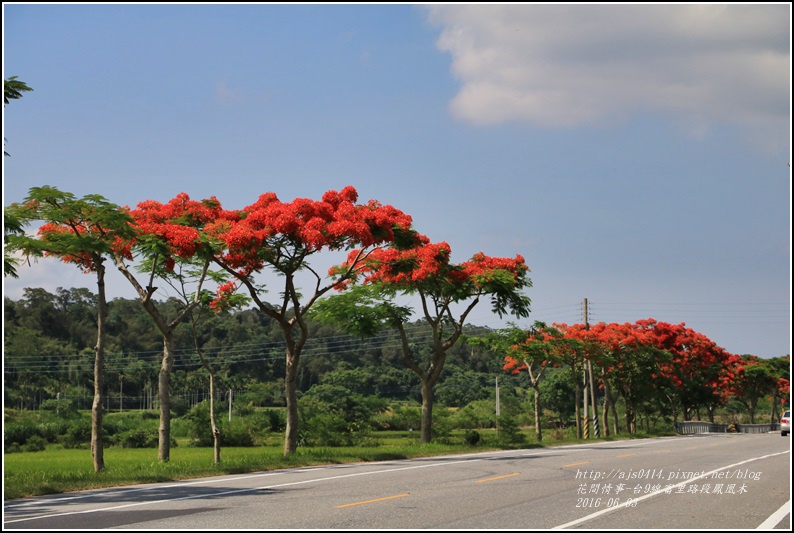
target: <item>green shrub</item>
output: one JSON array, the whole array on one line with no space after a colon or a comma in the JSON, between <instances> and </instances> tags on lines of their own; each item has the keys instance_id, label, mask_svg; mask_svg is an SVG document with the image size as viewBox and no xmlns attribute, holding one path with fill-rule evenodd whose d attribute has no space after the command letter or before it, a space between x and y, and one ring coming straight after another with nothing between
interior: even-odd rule
<instances>
[{"instance_id":1,"label":"green shrub","mask_svg":"<svg viewBox=\"0 0 794 533\"><path fill-rule=\"evenodd\" d=\"M452 415L449 409L441 406L438 406L433 409L432 426L431 434L433 439L439 442L448 444L452 443L451 438L453 426L452 421Z\"/></svg>"},{"instance_id":2,"label":"green shrub","mask_svg":"<svg viewBox=\"0 0 794 533\"><path fill-rule=\"evenodd\" d=\"M184 415L190 411L190 407L187 401L181 398L172 398L171 409L170 409L173 416L179 417Z\"/></svg>"},{"instance_id":3,"label":"green shrub","mask_svg":"<svg viewBox=\"0 0 794 533\"><path fill-rule=\"evenodd\" d=\"M33 435L28 438L26 443L22 447L22 451L29 452L41 451L45 450L47 443L45 439L37 435Z\"/></svg>"},{"instance_id":4,"label":"green shrub","mask_svg":"<svg viewBox=\"0 0 794 533\"><path fill-rule=\"evenodd\" d=\"M63 398L65 399L52 399L44 400L41 404L41 409L54 412L60 417L72 417L78 414L76 401L72 399Z\"/></svg>"},{"instance_id":5,"label":"green shrub","mask_svg":"<svg viewBox=\"0 0 794 533\"><path fill-rule=\"evenodd\" d=\"M261 434L267 432L273 432L278 433L283 432L286 427L286 416L284 410L274 409L267 409L255 408L248 416L239 416L234 419L235 422L241 420L243 424L249 427L254 434Z\"/></svg>"},{"instance_id":6,"label":"green shrub","mask_svg":"<svg viewBox=\"0 0 794 533\"><path fill-rule=\"evenodd\" d=\"M4 453L18 453L23 451L21 447L16 443L15 442L11 444L4 447Z\"/></svg>"},{"instance_id":7,"label":"green shrub","mask_svg":"<svg viewBox=\"0 0 794 533\"><path fill-rule=\"evenodd\" d=\"M48 420L50 421L43 422L38 425L39 433L47 442L54 443L58 441L61 436L65 434L70 424L69 420Z\"/></svg>"},{"instance_id":8,"label":"green shrub","mask_svg":"<svg viewBox=\"0 0 794 533\"><path fill-rule=\"evenodd\" d=\"M335 447L342 446L350 446L354 444L356 437L343 418L335 414L327 412L316 412L309 416L303 417L299 426L298 439L299 445L312 447L323 446Z\"/></svg>"},{"instance_id":9,"label":"green shrub","mask_svg":"<svg viewBox=\"0 0 794 533\"><path fill-rule=\"evenodd\" d=\"M467 430L464 436L464 439L466 443L473 446L480 442L481 436L479 432L475 430Z\"/></svg>"},{"instance_id":10,"label":"green shrub","mask_svg":"<svg viewBox=\"0 0 794 533\"><path fill-rule=\"evenodd\" d=\"M513 418L507 415L500 415L497 419L498 440L503 444L518 444L524 442L525 436L520 431L518 425Z\"/></svg>"},{"instance_id":11,"label":"green shrub","mask_svg":"<svg viewBox=\"0 0 794 533\"><path fill-rule=\"evenodd\" d=\"M190 445L200 447L213 447L214 443L210 422L209 402L201 402L193 407L186 415L181 418L180 423L185 427L187 435L191 440ZM231 425L225 417L216 417L216 424L221 436L220 442L222 446L254 446L257 423L256 419L252 421L243 417L234 418Z\"/></svg>"},{"instance_id":12,"label":"green shrub","mask_svg":"<svg viewBox=\"0 0 794 533\"><path fill-rule=\"evenodd\" d=\"M396 430L403 430L403 431L420 428L421 423L421 408L414 406L396 406L385 412L377 414L373 420L381 429Z\"/></svg>"},{"instance_id":13,"label":"green shrub","mask_svg":"<svg viewBox=\"0 0 794 533\"><path fill-rule=\"evenodd\" d=\"M473 429L492 428L496 426L495 405L494 400L479 400L470 403L456 412L453 416L451 422L454 427L460 429Z\"/></svg>"},{"instance_id":14,"label":"green shrub","mask_svg":"<svg viewBox=\"0 0 794 533\"><path fill-rule=\"evenodd\" d=\"M114 444L116 440L114 436L122 433L128 429L127 425L124 420L123 420L118 417L113 417L105 415L102 422L103 434L105 438L109 438L111 440L110 444Z\"/></svg>"},{"instance_id":15,"label":"green shrub","mask_svg":"<svg viewBox=\"0 0 794 533\"><path fill-rule=\"evenodd\" d=\"M284 411L280 410L269 409L266 412L268 418L269 426L269 430L273 432L281 432L285 430L286 426L286 415Z\"/></svg>"},{"instance_id":16,"label":"green shrub","mask_svg":"<svg viewBox=\"0 0 794 533\"><path fill-rule=\"evenodd\" d=\"M219 429L221 436L220 442L222 446L247 447L255 446L255 439L250 427L243 423L232 423L231 427L227 424L221 426ZM213 445L212 435L208 435L210 443L208 447ZM208 424L207 429L207 434L211 432Z\"/></svg>"},{"instance_id":17,"label":"green shrub","mask_svg":"<svg viewBox=\"0 0 794 533\"><path fill-rule=\"evenodd\" d=\"M8 452L15 443L18 447L24 446L31 437L39 435L39 431L35 423L29 420L21 420L4 424L4 450Z\"/></svg>"},{"instance_id":18,"label":"green shrub","mask_svg":"<svg viewBox=\"0 0 794 533\"><path fill-rule=\"evenodd\" d=\"M191 445L200 446L213 446L213 440L210 425L209 406L208 402L203 401L191 408L185 415L181 417L181 422L185 427L187 436L191 439Z\"/></svg>"},{"instance_id":19,"label":"green shrub","mask_svg":"<svg viewBox=\"0 0 794 533\"><path fill-rule=\"evenodd\" d=\"M351 391L339 385L321 384L312 387L299 401L299 443L305 446L349 446L362 442L376 426L375 415L385 410L386 402L377 396L368 397Z\"/></svg>"},{"instance_id":20,"label":"green shrub","mask_svg":"<svg viewBox=\"0 0 794 533\"><path fill-rule=\"evenodd\" d=\"M137 428L122 433L117 436L116 444L124 448L157 448L159 440L159 432L157 429ZM173 446L176 441L172 441Z\"/></svg>"},{"instance_id":21,"label":"green shrub","mask_svg":"<svg viewBox=\"0 0 794 533\"><path fill-rule=\"evenodd\" d=\"M66 431L59 440L62 445L66 448L82 448L90 446L91 436L91 421L87 419L80 419L72 422Z\"/></svg>"}]
</instances>

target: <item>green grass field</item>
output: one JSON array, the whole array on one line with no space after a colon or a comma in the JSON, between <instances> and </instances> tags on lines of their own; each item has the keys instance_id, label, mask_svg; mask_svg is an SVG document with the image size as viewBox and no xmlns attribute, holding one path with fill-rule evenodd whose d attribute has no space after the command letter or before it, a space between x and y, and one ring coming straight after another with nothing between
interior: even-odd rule
<instances>
[{"instance_id":1,"label":"green grass field","mask_svg":"<svg viewBox=\"0 0 794 533\"><path fill-rule=\"evenodd\" d=\"M460 444L432 444L421 445L394 437L387 440L402 442L371 447L299 448L297 452L285 458L281 446L233 447L221 448L221 464L214 465L212 448L178 447L171 449L171 460L166 463L157 462L157 449L133 449L110 447L104 450L106 469L100 473L94 473L90 452L85 449L64 449L58 446L49 446L45 451L4 454L4 497L8 499L104 487L167 481L217 475L259 471L314 465L389 460L487 450L492 448L479 446L475 448Z\"/></svg>"},{"instance_id":2,"label":"green grass field","mask_svg":"<svg viewBox=\"0 0 794 533\"><path fill-rule=\"evenodd\" d=\"M298 451L288 457L283 457L282 438L270 438L263 446L249 447L221 447L221 464L214 465L212 448L192 447L183 442L171 449L171 460L166 463L158 462L156 448L135 449L116 447L105 447L104 454L106 470L98 474L93 471L91 454L88 449L66 449L59 445L48 445L44 451L12 453L4 454L4 497L8 499L104 487L167 481L217 475L270 470L315 465L390 460L498 449L499 446L488 444L488 437L478 446L469 446L460 438L450 439L453 443L445 444L441 443L419 444L416 433L385 430L365 446L345 447L299 447Z\"/></svg>"},{"instance_id":3,"label":"green grass field","mask_svg":"<svg viewBox=\"0 0 794 533\"><path fill-rule=\"evenodd\" d=\"M262 471L305 466L393 460L441 455L449 455L510 448L530 448L542 446L534 442L534 434L526 430L524 444L500 445L495 437L484 430L484 437L477 446L466 445L461 438L448 439L447 443L419 444L415 436L406 432L391 431L378 434L377 442L367 446L300 448L288 457L284 457L281 442L275 439L264 446L250 447L229 447L221 449L221 464L214 465L212 448L181 446L172 448L170 462L158 463L156 449L132 449L117 447L107 447L104 452L106 470L100 473L94 473L90 451L86 449L65 449L58 445L49 445L45 451L4 454L4 498L10 499L96 488L169 481L227 474ZM566 435L561 438L544 438L543 447L585 442ZM643 438L642 434L632 436L624 435L599 440L615 440L623 438Z\"/></svg>"}]
</instances>

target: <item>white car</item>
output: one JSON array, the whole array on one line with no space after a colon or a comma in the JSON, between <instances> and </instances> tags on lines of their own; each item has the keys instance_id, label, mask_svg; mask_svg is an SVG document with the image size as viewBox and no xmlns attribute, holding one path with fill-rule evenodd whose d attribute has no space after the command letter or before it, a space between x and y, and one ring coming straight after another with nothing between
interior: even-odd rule
<instances>
[{"instance_id":1,"label":"white car","mask_svg":"<svg viewBox=\"0 0 794 533\"><path fill-rule=\"evenodd\" d=\"M791 415L790 410L786 410L781 419L780 425L781 431L781 436L785 436L789 435L791 426L790 415Z\"/></svg>"}]
</instances>

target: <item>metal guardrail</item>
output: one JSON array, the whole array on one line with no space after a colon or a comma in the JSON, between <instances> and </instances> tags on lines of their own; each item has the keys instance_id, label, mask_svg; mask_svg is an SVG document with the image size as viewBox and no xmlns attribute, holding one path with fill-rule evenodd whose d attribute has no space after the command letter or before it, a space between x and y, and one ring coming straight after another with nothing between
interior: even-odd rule
<instances>
[{"instance_id":1,"label":"metal guardrail","mask_svg":"<svg viewBox=\"0 0 794 533\"><path fill-rule=\"evenodd\" d=\"M729 432L730 424L723 424L700 421L686 421L684 422L677 422L674 427L679 434L719 433L724 433ZM770 423L768 424L735 424L733 429L737 432L744 433L766 433L779 430L779 423Z\"/></svg>"},{"instance_id":2,"label":"metal guardrail","mask_svg":"<svg viewBox=\"0 0 794 533\"><path fill-rule=\"evenodd\" d=\"M736 424L736 428L737 432L748 433L766 433L779 430L779 423L770 423L768 424Z\"/></svg>"},{"instance_id":3,"label":"metal guardrail","mask_svg":"<svg viewBox=\"0 0 794 533\"><path fill-rule=\"evenodd\" d=\"M701 421L686 421L684 422L679 422L675 423L675 429L680 434L718 433L723 433L727 432L728 424L720 424Z\"/></svg>"}]
</instances>

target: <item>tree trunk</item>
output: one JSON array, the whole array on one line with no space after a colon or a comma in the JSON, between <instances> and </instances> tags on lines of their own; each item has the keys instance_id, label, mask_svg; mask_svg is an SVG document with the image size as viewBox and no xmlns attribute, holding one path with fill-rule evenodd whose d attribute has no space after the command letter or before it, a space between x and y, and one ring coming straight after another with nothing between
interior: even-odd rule
<instances>
[{"instance_id":1,"label":"tree trunk","mask_svg":"<svg viewBox=\"0 0 794 533\"><path fill-rule=\"evenodd\" d=\"M532 384L534 391L534 406L535 414L536 438L538 442L542 442L541 415L540 392L539 385L537 382Z\"/></svg>"},{"instance_id":2,"label":"tree trunk","mask_svg":"<svg viewBox=\"0 0 794 533\"><path fill-rule=\"evenodd\" d=\"M679 415L678 406L674 397L667 395L667 397L670 401L671 409L673 416L673 421L675 427L678 423L679 419Z\"/></svg>"},{"instance_id":3,"label":"tree trunk","mask_svg":"<svg viewBox=\"0 0 794 533\"><path fill-rule=\"evenodd\" d=\"M605 398L604 403L602 409L602 413L603 427L604 437L610 437L609 420L608 416L609 412L609 401L608 401L605 392Z\"/></svg>"},{"instance_id":4,"label":"tree trunk","mask_svg":"<svg viewBox=\"0 0 794 533\"><path fill-rule=\"evenodd\" d=\"M610 409L612 413L613 426L614 434L616 435L620 432L619 425L619 419L617 411L617 398L612 394L610 388L610 395L611 399L610 404Z\"/></svg>"},{"instance_id":5,"label":"tree trunk","mask_svg":"<svg viewBox=\"0 0 794 533\"><path fill-rule=\"evenodd\" d=\"M221 449L220 444L220 433L218 429L214 427L213 432L214 454L214 464L221 464L221 457L220 453Z\"/></svg>"},{"instance_id":6,"label":"tree trunk","mask_svg":"<svg viewBox=\"0 0 794 533\"><path fill-rule=\"evenodd\" d=\"M299 357L288 350L286 358L285 387L286 411L286 425L284 449L284 456L288 456L297 450L298 436L298 415L297 392L296 376Z\"/></svg>"},{"instance_id":7,"label":"tree trunk","mask_svg":"<svg viewBox=\"0 0 794 533\"><path fill-rule=\"evenodd\" d=\"M598 416L596 398L595 390L596 388L596 383L594 379L592 368L592 361L588 360L586 364L587 366L588 377L590 386L590 396L592 407L593 416L592 417L592 434L593 438L600 437L600 429L598 421Z\"/></svg>"},{"instance_id":8,"label":"tree trunk","mask_svg":"<svg viewBox=\"0 0 794 533\"><path fill-rule=\"evenodd\" d=\"M170 377L174 362L174 356L173 352L174 338L173 333L164 334L163 347L163 357L158 380L158 390L160 405L160 418L158 452L158 461L167 463L170 459L170 431L171 409L170 384Z\"/></svg>"},{"instance_id":9,"label":"tree trunk","mask_svg":"<svg viewBox=\"0 0 794 533\"><path fill-rule=\"evenodd\" d=\"M107 308L104 277L105 271L100 259L97 263L98 304L97 327L97 341L95 349L94 378L94 395L92 407L91 436L91 451L95 473L105 470L103 447L103 430L102 426L103 412L102 404L105 381L104 356L105 326L107 312Z\"/></svg>"},{"instance_id":10,"label":"tree trunk","mask_svg":"<svg viewBox=\"0 0 794 533\"><path fill-rule=\"evenodd\" d=\"M434 397L434 393L433 389L434 383L427 379L423 379L421 391L422 395L421 429L421 435L420 442L423 444L431 442L432 436L432 413Z\"/></svg>"},{"instance_id":11,"label":"tree trunk","mask_svg":"<svg viewBox=\"0 0 794 533\"><path fill-rule=\"evenodd\" d=\"M604 388L604 402L602 414L604 429L604 435L605 437L610 435L608 416L609 410L613 405L614 401L612 397L611 390L607 377L606 367L601 366L601 377ZM617 433L617 427L614 428L614 433Z\"/></svg>"},{"instance_id":12,"label":"tree trunk","mask_svg":"<svg viewBox=\"0 0 794 533\"><path fill-rule=\"evenodd\" d=\"M777 405L778 407L779 396L776 389L773 395L772 400L771 410L770 417L770 422L774 424L774 423L779 422L778 410Z\"/></svg>"},{"instance_id":13,"label":"tree trunk","mask_svg":"<svg viewBox=\"0 0 794 533\"><path fill-rule=\"evenodd\" d=\"M630 402L626 401L626 408L625 417L626 425L627 429L630 434L636 434L636 421L635 417L634 406Z\"/></svg>"},{"instance_id":14,"label":"tree trunk","mask_svg":"<svg viewBox=\"0 0 794 533\"><path fill-rule=\"evenodd\" d=\"M750 401L748 407L748 412L750 419L750 424L755 424L755 418L756 402L754 401Z\"/></svg>"},{"instance_id":15,"label":"tree trunk","mask_svg":"<svg viewBox=\"0 0 794 533\"><path fill-rule=\"evenodd\" d=\"M214 389L214 376L208 364L204 364L209 373L209 393L210 403L209 407L210 413L210 422L213 438L214 460L214 464L220 464L221 460L220 453L220 432L217 427L216 423L214 399L215 394ZM229 400L231 403L231 396Z\"/></svg>"},{"instance_id":16,"label":"tree trunk","mask_svg":"<svg viewBox=\"0 0 794 533\"><path fill-rule=\"evenodd\" d=\"M576 383L575 406L576 429L577 433L577 439L581 439L583 434L582 429L581 412L579 399L582 394L582 387L579 379L577 375L575 379Z\"/></svg>"}]
</instances>

